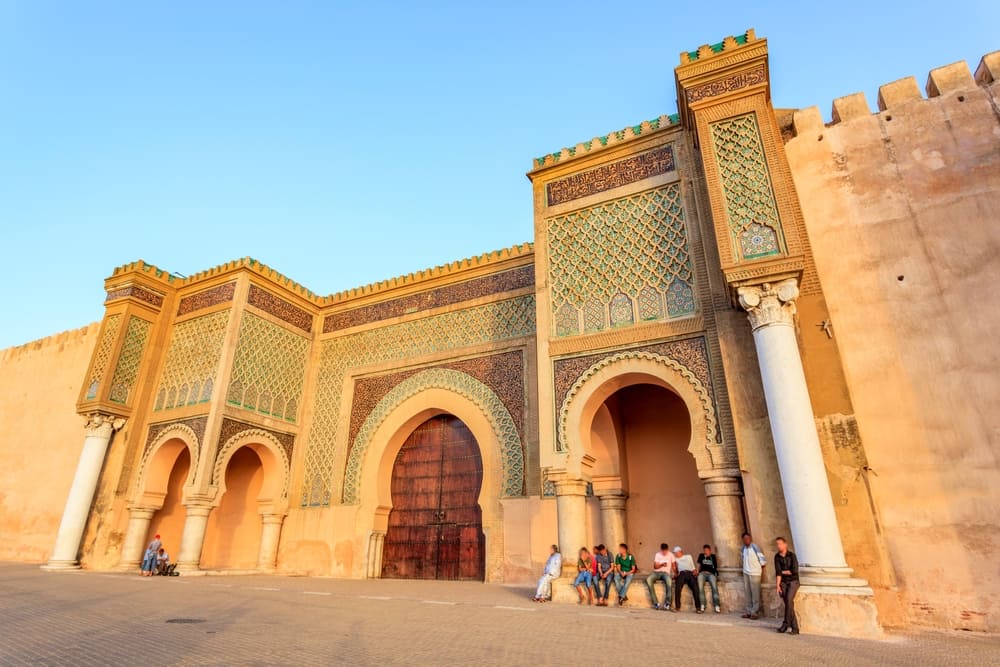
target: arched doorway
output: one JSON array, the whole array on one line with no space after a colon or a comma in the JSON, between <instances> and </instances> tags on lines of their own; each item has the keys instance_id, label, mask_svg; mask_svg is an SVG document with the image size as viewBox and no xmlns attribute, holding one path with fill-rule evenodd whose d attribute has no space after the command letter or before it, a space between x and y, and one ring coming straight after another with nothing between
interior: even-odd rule
<instances>
[{"instance_id":1,"label":"arched doorway","mask_svg":"<svg viewBox=\"0 0 1000 667\"><path fill-rule=\"evenodd\" d=\"M468 427L457 417L445 414L433 417L419 425L404 442L395 459L391 480L392 509L389 514L382 559L382 577L397 578L482 580L485 574L485 540L482 525L482 512L478 502L483 480L483 465L478 444Z\"/></svg>"},{"instance_id":2,"label":"arched doorway","mask_svg":"<svg viewBox=\"0 0 1000 667\"><path fill-rule=\"evenodd\" d=\"M265 471L260 457L253 447L243 446L236 450L229 459L225 472L225 490L218 505L209 517L200 563L203 569L226 569L241 570L256 569L258 562L262 527L258 500L264 484Z\"/></svg>"},{"instance_id":3,"label":"arched doorway","mask_svg":"<svg viewBox=\"0 0 1000 667\"><path fill-rule=\"evenodd\" d=\"M166 551L174 561L179 551L186 513L183 504L183 488L190 472L191 458L188 448L179 440L176 446L169 447L168 453L175 453L176 457L170 470L162 506L156 511L151 520L145 542L146 544L158 533Z\"/></svg>"},{"instance_id":4,"label":"arched doorway","mask_svg":"<svg viewBox=\"0 0 1000 667\"><path fill-rule=\"evenodd\" d=\"M625 539L644 563L662 542L681 546L689 553L698 553L702 545L713 541L708 502L695 460L688 450L692 429L689 411L683 400L673 392L659 385L640 383L620 388L606 398L595 414L590 431L591 450L595 458L593 471L596 486L601 479L607 485L622 489L626 495Z\"/></svg>"}]
</instances>

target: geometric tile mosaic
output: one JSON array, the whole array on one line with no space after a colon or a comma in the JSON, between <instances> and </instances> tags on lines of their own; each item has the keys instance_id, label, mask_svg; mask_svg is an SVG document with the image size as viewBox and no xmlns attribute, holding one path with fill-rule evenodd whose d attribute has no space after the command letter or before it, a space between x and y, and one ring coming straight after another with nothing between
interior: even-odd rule
<instances>
[{"instance_id":1,"label":"geometric tile mosaic","mask_svg":"<svg viewBox=\"0 0 1000 667\"><path fill-rule=\"evenodd\" d=\"M229 309L180 322L174 326L167 352L153 410L162 410L209 401L216 381L223 343L230 313Z\"/></svg>"},{"instance_id":2,"label":"geometric tile mosaic","mask_svg":"<svg viewBox=\"0 0 1000 667\"><path fill-rule=\"evenodd\" d=\"M635 324L637 310L640 322L688 316L695 311L694 298L678 302L679 308L665 310L663 306L673 283L686 286L688 294L692 294L692 269L679 183L674 183L657 189L616 200L548 220L549 270L553 332L556 336L571 335L580 331L590 332Z\"/></svg>"},{"instance_id":3,"label":"geometric tile mosaic","mask_svg":"<svg viewBox=\"0 0 1000 667\"><path fill-rule=\"evenodd\" d=\"M737 258L745 260L780 254L782 250L782 229L760 135L756 114L751 113L711 123L711 136L725 199L732 245Z\"/></svg>"},{"instance_id":4,"label":"geometric tile mosaic","mask_svg":"<svg viewBox=\"0 0 1000 667\"><path fill-rule=\"evenodd\" d=\"M345 376L350 368L467 347L475 344L527 336L535 334L535 300L533 294L337 337L322 342L319 373L314 397L313 416L305 457L305 477L301 493L301 506L329 506L335 493L334 464L339 443L341 397Z\"/></svg>"},{"instance_id":5,"label":"geometric tile mosaic","mask_svg":"<svg viewBox=\"0 0 1000 667\"><path fill-rule=\"evenodd\" d=\"M129 319L122 345L112 379L109 396L110 401L124 405L131 403L132 393L139 371L143 353L152 325L149 321L133 316Z\"/></svg>"},{"instance_id":6,"label":"geometric tile mosaic","mask_svg":"<svg viewBox=\"0 0 1000 667\"><path fill-rule=\"evenodd\" d=\"M100 384L111 360L111 355L118 333L122 318L120 312L105 317L103 333L99 344L95 350L91 373L87 385L86 400L91 400L97 397Z\"/></svg>"},{"instance_id":7,"label":"geometric tile mosaic","mask_svg":"<svg viewBox=\"0 0 1000 667\"><path fill-rule=\"evenodd\" d=\"M243 315L230 383L227 392L227 403L295 423L305 379L306 367L310 342L303 337L246 310Z\"/></svg>"}]
</instances>

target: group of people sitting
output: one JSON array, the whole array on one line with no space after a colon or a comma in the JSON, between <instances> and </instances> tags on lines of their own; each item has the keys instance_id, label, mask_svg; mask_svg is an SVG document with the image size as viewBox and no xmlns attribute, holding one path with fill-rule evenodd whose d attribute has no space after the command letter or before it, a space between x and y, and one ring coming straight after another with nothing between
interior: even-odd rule
<instances>
[{"instance_id":1,"label":"group of people sitting","mask_svg":"<svg viewBox=\"0 0 1000 667\"><path fill-rule=\"evenodd\" d=\"M171 573L175 566L170 563L169 555L162 545L161 536L157 533L154 538L147 547L141 565L141 576L149 576L158 575L167 576Z\"/></svg>"},{"instance_id":2,"label":"group of people sitting","mask_svg":"<svg viewBox=\"0 0 1000 667\"><path fill-rule=\"evenodd\" d=\"M677 613L681 608L681 595L684 587L690 588L697 614L705 613L707 606L705 586L709 585L714 613L721 613L718 585L719 561L710 544L705 544L695 560L679 546L670 547L663 542L652 558L652 569L645 581L653 608ZM592 552L585 547L579 550L574 584L580 603L607 606L612 585L617 594L617 605L624 605L628 600L629 587L639 570L635 558L630 552L627 544L621 543L613 559L605 545L599 543ZM775 539L776 592L785 604L785 619L778 632L799 633L798 621L794 609L794 598L798 588L798 561L782 537ZM761 605L761 582L767 559L748 533L742 535L741 561L747 605L743 618L755 620L759 617ZM563 561L557 545L551 545L551 552L533 598L538 603L551 599L552 583L561 576ZM663 603L658 600L656 582L664 583Z\"/></svg>"}]
</instances>

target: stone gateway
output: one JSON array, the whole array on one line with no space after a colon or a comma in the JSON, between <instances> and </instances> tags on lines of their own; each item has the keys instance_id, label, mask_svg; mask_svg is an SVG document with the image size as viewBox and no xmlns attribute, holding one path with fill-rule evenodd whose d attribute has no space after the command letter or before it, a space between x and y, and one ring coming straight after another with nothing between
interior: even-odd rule
<instances>
[{"instance_id":1,"label":"stone gateway","mask_svg":"<svg viewBox=\"0 0 1000 667\"><path fill-rule=\"evenodd\" d=\"M628 542L644 570L664 540L697 556L706 542L716 550L723 611L744 609L740 535L748 530L770 555L775 536L787 536L801 566L797 606L803 632L876 638L884 628L916 625L998 631L1000 614L1000 483L995 416L1000 410L997 345L1000 226L1000 51L985 56L973 75L963 62L931 71L924 98L912 77L882 86L874 115L860 93L833 101L833 122L825 125L817 109L783 110L772 106L767 42L752 31L682 54L674 74L679 110L534 160L529 175L534 197L534 242L332 295L319 296L253 259L236 260L183 279L140 261L117 268L106 281L106 315L98 325L2 352L5 442L0 446L0 558L47 562L46 568L136 569L151 535L158 533L183 572L254 571L359 578L391 577L526 582L538 577L555 541L564 553L563 578L553 583L554 598L572 600L577 549ZM764 614L775 617L783 607L765 570ZM645 604L645 574L637 579L630 604Z\"/></svg>"}]
</instances>

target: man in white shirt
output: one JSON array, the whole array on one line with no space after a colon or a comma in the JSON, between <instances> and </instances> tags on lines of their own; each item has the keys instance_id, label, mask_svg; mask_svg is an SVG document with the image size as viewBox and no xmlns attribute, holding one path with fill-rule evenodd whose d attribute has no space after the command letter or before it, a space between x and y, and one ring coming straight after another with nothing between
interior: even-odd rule
<instances>
[{"instance_id":1,"label":"man in white shirt","mask_svg":"<svg viewBox=\"0 0 1000 667\"><path fill-rule=\"evenodd\" d=\"M653 609L662 609L669 610L675 561L674 555L670 552L668 543L662 543L659 550L654 554L652 571L646 579L646 583L648 588ZM655 589L656 580L663 580L665 587L664 603L660 606Z\"/></svg>"},{"instance_id":2,"label":"man in white shirt","mask_svg":"<svg viewBox=\"0 0 1000 667\"><path fill-rule=\"evenodd\" d=\"M551 598L552 592L551 587L554 580L558 579L561 573L562 559L558 546L553 544L550 548L550 555L546 562L542 577L539 580L535 595L532 599L537 602L543 602L547 601Z\"/></svg>"},{"instance_id":3,"label":"man in white shirt","mask_svg":"<svg viewBox=\"0 0 1000 667\"><path fill-rule=\"evenodd\" d=\"M744 532L742 536L743 545L741 553L742 568L747 606L747 611L742 617L754 620L758 619L761 606L761 582L768 559L753 541L750 533Z\"/></svg>"},{"instance_id":4,"label":"man in white shirt","mask_svg":"<svg viewBox=\"0 0 1000 667\"><path fill-rule=\"evenodd\" d=\"M691 556L684 553L680 546L675 546L673 552L676 562L676 578L674 584L674 605L672 611L676 612L680 611L682 590L686 585L692 593L695 610L700 614L700 606L695 573L696 568L693 560Z\"/></svg>"}]
</instances>

